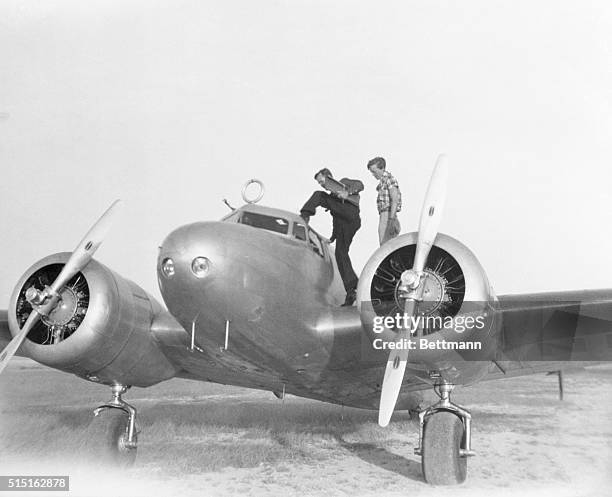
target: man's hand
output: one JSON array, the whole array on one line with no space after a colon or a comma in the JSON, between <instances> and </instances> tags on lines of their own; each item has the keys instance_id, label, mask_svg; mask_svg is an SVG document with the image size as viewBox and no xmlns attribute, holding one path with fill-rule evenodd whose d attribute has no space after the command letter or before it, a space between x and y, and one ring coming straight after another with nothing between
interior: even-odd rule
<instances>
[{"instance_id":1,"label":"man's hand","mask_svg":"<svg viewBox=\"0 0 612 497\"><path fill-rule=\"evenodd\" d=\"M343 199L347 199L349 195L348 196L348 191L344 190L342 190L337 193L337 194L339 198Z\"/></svg>"}]
</instances>

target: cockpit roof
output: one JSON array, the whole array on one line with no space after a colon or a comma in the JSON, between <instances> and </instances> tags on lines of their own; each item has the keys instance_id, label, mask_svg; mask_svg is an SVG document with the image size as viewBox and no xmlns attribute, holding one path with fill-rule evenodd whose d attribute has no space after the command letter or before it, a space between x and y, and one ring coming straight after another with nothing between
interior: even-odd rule
<instances>
[{"instance_id":1,"label":"cockpit roof","mask_svg":"<svg viewBox=\"0 0 612 497\"><path fill-rule=\"evenodd\" d=\"M251 212L253 213L283 218L290 222L294 222L304 224L304 220L298 215L294 213L280 209L264 206L257 204L253 203L249 204L248 203L236 209L236 211Z\"/></svg>"}]
</instances>

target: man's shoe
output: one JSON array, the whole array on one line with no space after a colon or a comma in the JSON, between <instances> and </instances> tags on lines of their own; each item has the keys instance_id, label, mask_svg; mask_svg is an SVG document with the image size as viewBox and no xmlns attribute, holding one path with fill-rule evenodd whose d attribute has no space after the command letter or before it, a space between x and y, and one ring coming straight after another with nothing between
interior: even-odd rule
<instances>
[{"instance_id":1,"label":"man's shoe","mask_svg":"<svg viewBox=\"0 0 612 497\"><path fill-rule=\"evenodd\" d=\"M345 301L342 305L343 306L351 306L355 303L356 297L356 289L352 289L348 291L346 296Z\"/></svg>"}]
</instances>

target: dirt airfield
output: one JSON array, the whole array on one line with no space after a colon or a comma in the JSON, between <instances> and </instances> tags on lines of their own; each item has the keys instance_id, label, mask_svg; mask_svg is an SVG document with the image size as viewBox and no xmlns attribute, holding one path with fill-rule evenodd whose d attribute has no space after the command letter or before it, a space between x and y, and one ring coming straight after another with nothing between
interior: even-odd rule
<instances>
[{"instance_id":1,"label":"dirt airfield","mask_svg":"<svg viewBox=\"0 0 612 497\"><path fill-rule=\"evenodd\" d=\"M565 401L559 402L556 376L539 375L489 382L456 391L453 400L471 409L474 420L473 447L478 454L468 462L468 481L459 487L429 487L421 477L420 458L412 453L417 442L418 424L405 413L396 413L388 429L378 427L376 412L351 409L288 396L283 402L270 393L184 380L173 380L148 389L131 389L125 399L139 409L140 434L138 457L134 468L124 471L102 466L95 456L96 440L91 438L92 409L109 397L108 388L86 382L73 376L48 369L18 357L0 378L0 475L70 475L70 496L127 495L220 495L358 495L447 496L501 495L612 496L612 364L565 373Z\"/></svg>"}]
</instances>

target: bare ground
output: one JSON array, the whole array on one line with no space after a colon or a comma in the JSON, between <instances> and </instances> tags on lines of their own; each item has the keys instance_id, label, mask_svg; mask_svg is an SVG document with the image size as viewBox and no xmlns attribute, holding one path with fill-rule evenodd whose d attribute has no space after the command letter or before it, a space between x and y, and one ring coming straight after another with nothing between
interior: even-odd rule
<instances>
[{"instance_id":1,"label":"bare ground","mask_svg":"<svg viewBox=\"0 0 612 497\"><path fill-rule=\"evenodd\" d=\"M378 428L376 412L345 408L293 397L280 401L269 393L177 379L148 389L131 389L125 398L138 408L141 432L137 464L124 472L101 465L96 454L97 440L91 438L92 409L109 397L108 389L40 366L20 358L12 363L0 380L0 474L70 474L72 495L360 495L430 495L441 496L507 495L612 496L612 364L565 374L566 401L558 401L556 377L540 375L489 382L456 391L452 399L471 409L474 420L473 446L478 455L470 460L467 483L453 488L430 487L422 480L420 458L412 453L417 442L418 424L405 413L397 413L387 429Z\"/></svg>"}]
</instances>

